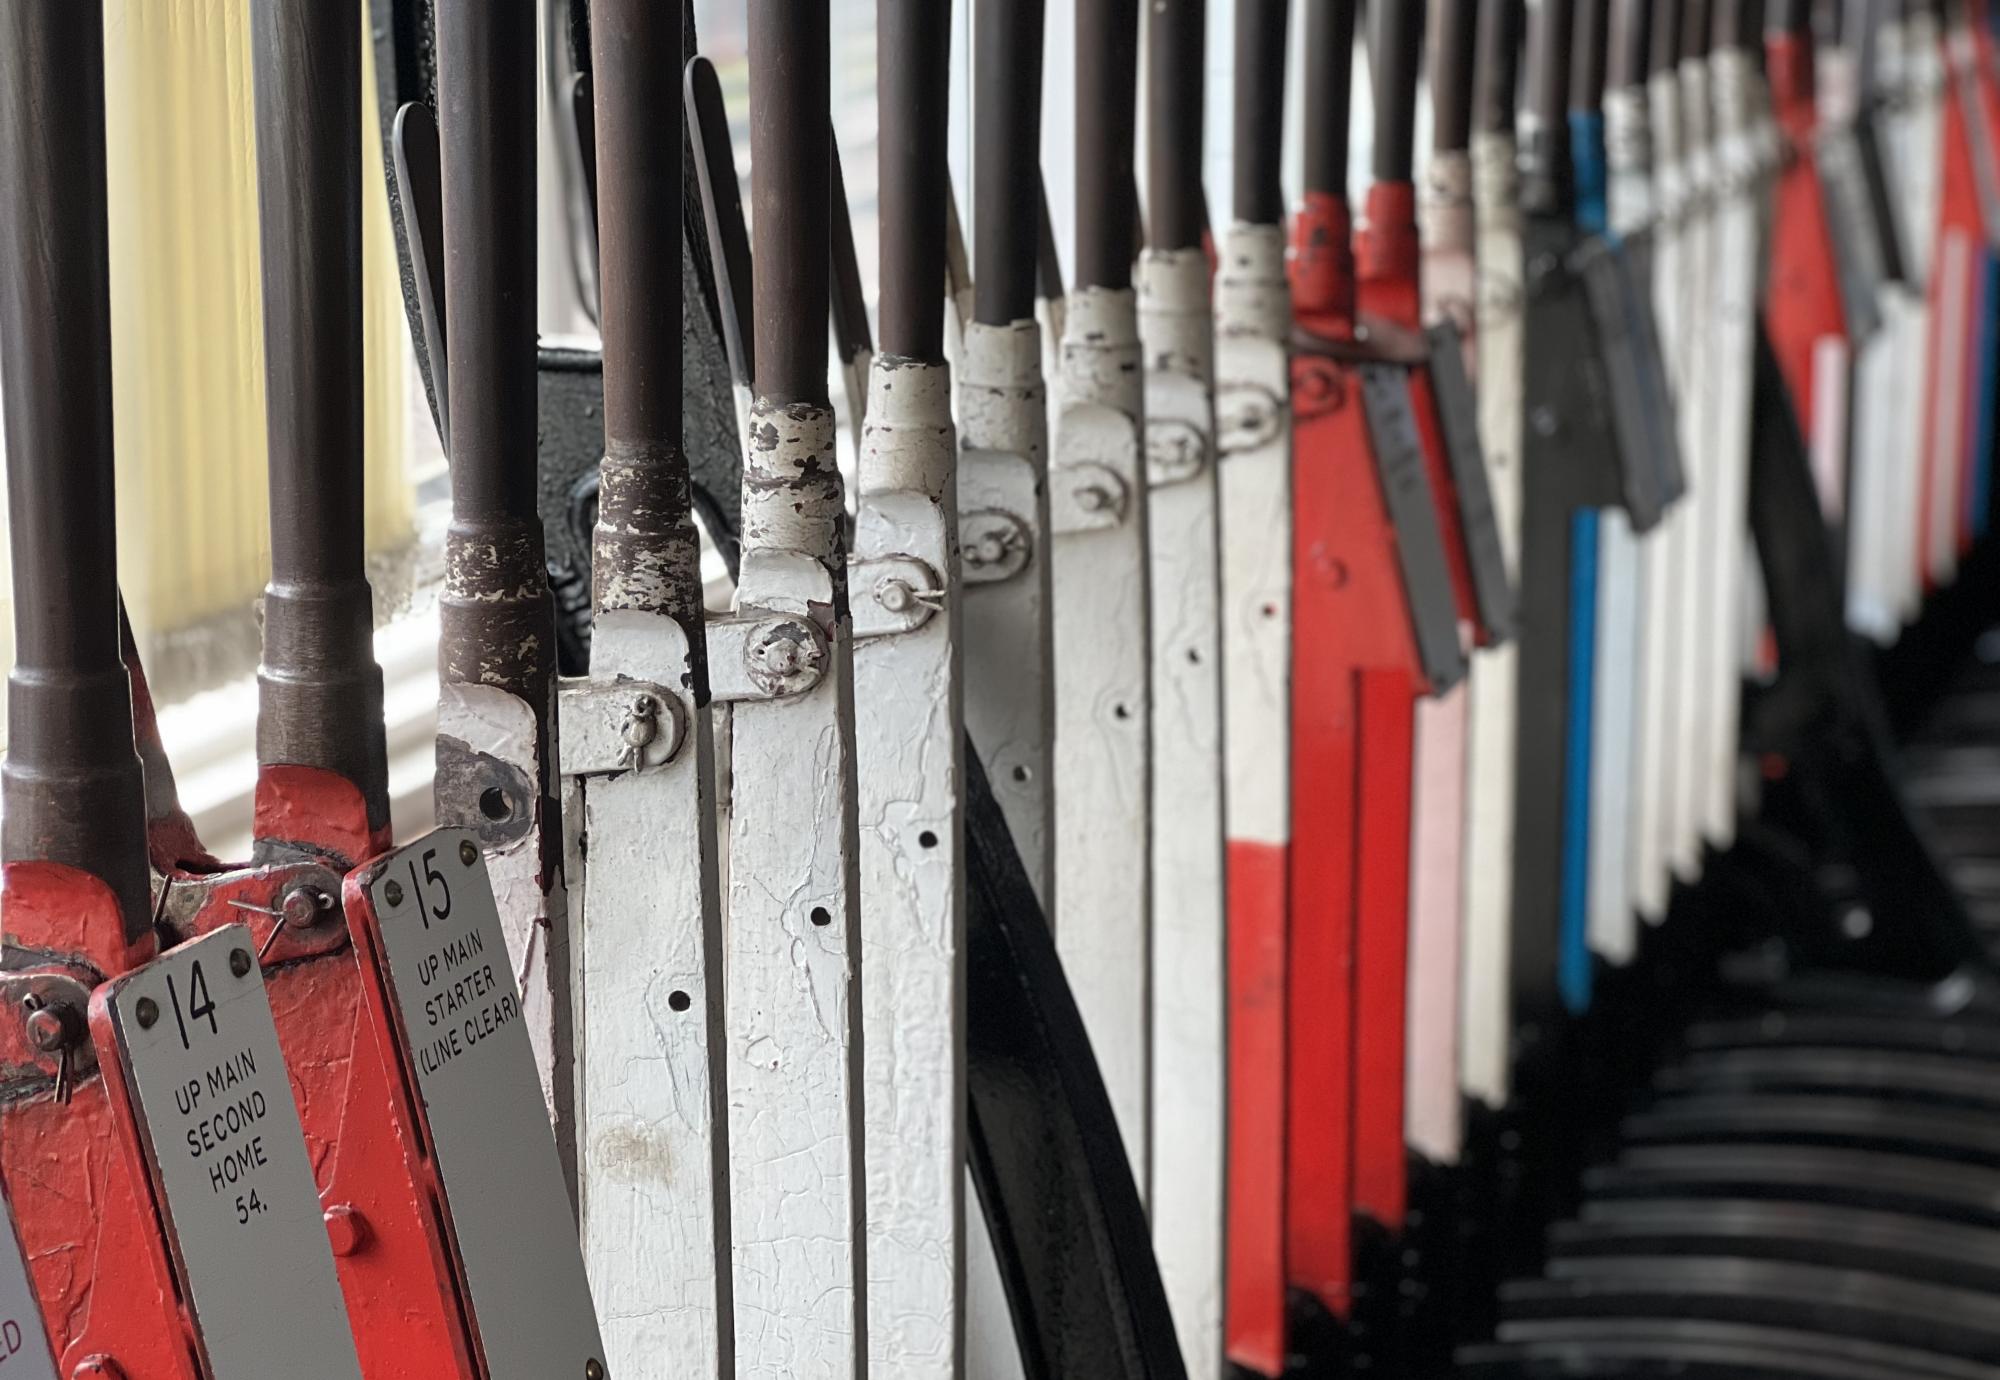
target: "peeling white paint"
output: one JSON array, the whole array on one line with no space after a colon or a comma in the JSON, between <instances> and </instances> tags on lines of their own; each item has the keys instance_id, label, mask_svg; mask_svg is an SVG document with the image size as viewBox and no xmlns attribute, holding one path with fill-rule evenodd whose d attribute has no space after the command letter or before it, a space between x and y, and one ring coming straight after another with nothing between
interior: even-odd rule
<instances>
[{"instance_id":1,"label":"peeling white paint","mask_svg":"<svg viewBox=\"0 0 2000 1380\"><path fill-rule=\"evenodd\" d=\"M691 729L679 753L659 766L569 778L567 795L577 813L575 974L577 1113L582 1238L613 1374L645 1374L666 1366L691 1375L734 1372L729 1266L726 1126L724 1113L722 945L710 714L687 697L680 705ZM593 623L590 684L605 694L622 682L686 685L691 672L687 635L673 619L653 612L602 609Z\"/></svg>"},{"instance_id":2,"label":"peeling white paint","mask_svg":"<svg viewBox=\"0 0 2000 1380\"><path fill-rule=\"evenodd\" d=\"M541 857L544 822L537 798L531 827L501 848L484 850L490 879L514 974L522 995L522 1013L545 1097L554 1120L554 1077L558 1060L568 1060L568 1051L560 1047L558 1032L566 1028L566 995L553 992L548 954L551 932L568 926L567 899L560 876L550 892L543 891ZM438 736L458 739L474 752L488 755L521 772L527 781L539 781L542 746L534 709L518 697L493 686L448 681L440 686Z\"/></svg>"},{"instance_id":3,"label":"peeling white paint","mask_svg":"<svg viewBox=\"0 0 2000 1380\"><path fill-rule=\"evenodd\" d=\"M1138 311L1144 357L1153 689L1152 783L1153 993L1151 1072L1153 1232L1155 1251L1191 1380L1215 1380L1222 1361L1227 1022L1218 500L1214 455L1213 326L1206 255L1198 248L1144 253L1139 264Z\"/></svg>"},{"instance_id":4,"label":"peeling white paint","mask_svg":"<svg viewBox=\"0 0 2000 1380\"><path fill-rule=\"evenodd\" d=\"M1284 344L1291 317L1282 227L1236 223L1226 233L1217 285L1218 492L1221 539L1221 618L1224 686L1227 837L1234 840L1285 847L1290 841L1290 722L1292 470L1288 355Z\"/></svg>"},{"instance_id":5,"label":"peeling white paint","mask_svg":"<svg viewBox=\"0 0 2000 1380\"><path fill-rule=\"evenodd\" d=\"M1149 1125L1150 919L1150 629L1145 478L1141 467L1144 403L1135 293L1089 287L1069 297L1051 483L1057 491L1083 466L1099 467L1123 485L1128 502L1121 521L1091 530L1060 530L1053 543L1053 616L1056 680L1056 820L1058 837L1056 934L1058 945L1144 1199L1150 1179Z\"/></svg>"},{"instance_id":6,"label":"peeling white paint","mask_svg":"<svg viewBox=\"0 0 2000 1380\"><path fill-rule=\"evenodd\" d=\"M962 592L966 723L1045 914L1054 919L1053 741L1054 703L1049 501L1046 482L1047 415L1038 323L1022 320L1004 328L975 323L967 326L957 390L961 452L957 502L962 528L978 514L1000 514L1013 520L1026 547L1020 571L1004 580L966 584ZM971 550L967 563L986 560L986 552Z\"/></svg>"},{"instance_id":7,"label":"peeling white paint","mask_svg":"<svg viewBox=\"0 0 2000 1380\"><path fill-rule=\"evenodd\" d=\"M744 493L745 548L737 592L742 613L800 613L816 619L827 634L832 673L803 696L744 701L732 706L732 774L725 944L727 1074L737 1374L747 1380L847 1380L866 1373L867 1325L863 1199L859 891L856 841L853 667L849 622L838 617L833 568L843 515L831 408L775 407L760 399L753 411Z\"/></svg>"},{"instance_id":8,"label":"peeling white paint","mask_svg":"<svg viewBox=\"0 0 2000 1380\"><path fill-rule=\"evenodd\" d=\"M948 368L877 357L858 468L862 490L855 533L856 563L910 557L937 572L936 613L914 629L859 641L854 653L863 952L863 1025L866 1056L869 1373L901 1380L949 1380L961 1372L965 1263L964 874L962 863L962 696L957 652L955 446ZM853 590L857 608L872 595L857 579Z\"/></svg>"}]
</instances>

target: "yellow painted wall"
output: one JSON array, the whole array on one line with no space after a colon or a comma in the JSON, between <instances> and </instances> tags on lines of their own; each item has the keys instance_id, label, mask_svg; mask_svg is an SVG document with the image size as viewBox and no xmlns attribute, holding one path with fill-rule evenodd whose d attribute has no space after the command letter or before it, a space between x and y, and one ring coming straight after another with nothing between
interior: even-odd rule
<instances>
[{"instance_id":1,"label":"yellow painted wall","mask_svg":"<svg viewBox=\"0 0 2000 1380\"><path fill-rule=\"evenodd\" d=\"M121 576L135 622L144 632L168 632L251 603L267 581L269 556L261 312L249 0L105 0L107 132ZM406 387L404 318L374 119L372 49L364 43L364 187L366 448L369 549L399 545L411 532L412 497L405 473Z\"/></svg>"}]
</instances>

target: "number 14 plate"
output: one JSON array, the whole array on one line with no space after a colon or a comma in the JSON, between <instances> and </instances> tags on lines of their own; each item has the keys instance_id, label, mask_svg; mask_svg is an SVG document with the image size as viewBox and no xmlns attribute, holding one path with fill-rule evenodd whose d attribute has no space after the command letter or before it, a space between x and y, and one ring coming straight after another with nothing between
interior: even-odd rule
<instances>
[{"instance_id":1,"label":"number 14 plate","mask_svg":"<svg viewBox=\"0 0 2000 1380\"><path fill-rule=\"evenodd\" d=\"M109 984L104 1003L121 1074L142 1136L177 1268L190 1301L208 1374L216 1380L360 1380L361 1373L288 1074L248 928L236 924L175 948L138 971Z\"/></svg>"}]
</instances>

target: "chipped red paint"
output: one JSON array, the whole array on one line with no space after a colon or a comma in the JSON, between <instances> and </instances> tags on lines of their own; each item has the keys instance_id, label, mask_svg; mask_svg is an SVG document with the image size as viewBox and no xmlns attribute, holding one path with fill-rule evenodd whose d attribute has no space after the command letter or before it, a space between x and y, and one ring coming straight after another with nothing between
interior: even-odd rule
<instances>
[{"instance_id":1,"label":"chipped red paint","mask_svg":"<svg viewBox=\"0 0 2000 1380\"><path fill-rule=\"evenodd\" d=\"M392 841L387 825L370 829L366 804L359 787L337 773L311 767L278 765L261 767L255 795L255 836L260 845L291 845L349 868L387 849Z\"/></svg>"},{"instance_id":2,"label":"chipped red paint","mask_svg":"<svg viewBox=\"0 0 2000 1380\"><path fill-rule=\"evenodd\" d=\"M357 1247L335 1257L365 1376L394 1380L477 1375L454 1257L441 1228L440 1192L423 1137L410 1129L414 1091L404 1086L388 1032L364 999L363 961L350 937L351 913L339 908L310 930L285 929L273 939L274 911L288 886L305 874L326 877L326 871L309 863L281 863L204 876L181 876L176 883L199 888L200 900L175 938L191 938L228 924L247 923L262 955L266 987L325 1213L340 1215L342 1234ZM319 840L337 839L341 813L366 843L365 808L358 789L324 771L267 769L260 781L260 806L274 775L294 777L272 796L292 807L313 799L329 807L325 826L311 831ZM288 807L276 815L292 827L313 821Z\"/></svg>"},{"instance_id":3,"label":"chipped red paint","mask_svg":"<svg viewBox=\"0 0 2000 1380\"><path fill-rule=\"evenodd\" d=\"M96 1073L77 1079L67 1105L55 1100L56 1060L29 1047L22 1022L0 1020L0 1063L8 1083L43 1081L0 1104L0 1168L59 1370L68 1375L94 1357L109 1357L132 1380L198 1380L191 1322L180 1304L134 1121L113 1080ZM64 975L94 989L150 960L158 950L152 935L128 947L118 904L110 889L88 873L49 863L10 863L0 873L0 915L11 947L59 957L25 970ZM108 1044L99 1042L101 1069L116 1066Z\"/></svg>"},{"instance_id":4,"label":"chipped red paint","mask_svg":"<svg viewBox=\"0 0 2000 1380\"><path fill-rule=\"evenodd\" d=\"M1400 989L1403 960L1385 961L1385 950L1401 946L1407 898L1409 827L1409 721L1422 678L1408 608L1387 508L1380 489L1351 350L1314 348L1315 340L1337 347L1354 338L1355 279L1347 209L1336 197L1313 196L1302 206L1294 228L1294 296L1303 340L1293 365L1295 472L1292 921L1288 982L1287 1275L1341 1317L1351 1306L1356 1094L1355 1031L1362 1007L1377 1008L1389 967ZM1406 250L1387 217L1394 205L1383 200L1384 222L1363 253L1378 269L1409 256L1414 284L1414 226ZM1367 995L1357 987L1357 956L1385 965L1369 975ZM1358 947L1357 926L1394 917ZM1400 1070L1402 1038L1398 1010L1393 1058ZM1400 1164L1400 1111L1393 1127ZM1405 722L1399 733L1389 723L1398 711Z\"/></svg>"},{"instance_id":5,"label":"chipped red paint","mask_svg":"<svg viewBox=\"0 0 2000 1380\"><path fill-rule=\"evenodd\" d=\"M1230 840L1227 853L1228 954L1230 1083L1228 1152L1226 1348L1230 1360L1270 1377L1283 1373L1286 1354L1285 1284L1286 998L1290 849L1283 844Z\"/></svg>"}]
</instances>

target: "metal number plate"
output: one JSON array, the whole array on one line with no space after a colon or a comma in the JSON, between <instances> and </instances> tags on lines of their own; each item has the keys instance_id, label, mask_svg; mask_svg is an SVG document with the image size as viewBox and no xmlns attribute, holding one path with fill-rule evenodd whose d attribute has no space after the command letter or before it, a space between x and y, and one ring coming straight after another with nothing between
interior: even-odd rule
<instances>
[{"instance_id":1,"label":"metal number plate","mask_svg":"<svg viewBox=\"0 0 2000 1380\"><path fill-rule=\"evenodd\" d=\"M8 1380L58 1380L55 1363L6 1199L0 1194L0 1376Z\"/></svg>"},{"instance_id":2,"label":"metal number plate","mask_svg":"<svg viewBox=\"0 0 2000 1380\"><path fill-rule=\"evenodd\" d=\"M1491 643L1505 642L1513 635L1515 608L1478 429L1477 399L1465 370L1461 335L1455 323L1443 323L1428 329L1432 388L1459 500L1461 523L1481 622Z\"/></svg>"},{"instance_id":3,"label":"metal number plate","mask_svg":"<svg viewBox=\"0 0 2000 1380\"><path fill-rule=\"evenodd\" d=\"M1873 335L1882 324L1878 293L1884 274L1860 145L1852 127L1838 127L1824 133L1816 146L1823 200L1834 253L1836 272L1850 341L1859 342Z\"/></svg>"},{"instance_id":4,"label":"metal number plate","mask_svg":"<svg viewBox=\"0 0 2000 1380\"><path fill-rule=\"evenodd\" d=\"M402 1024L490 1380L581 1380L604 1355L578 1242L577 1229L537 1073L485 861L468 830L441 829L389 856L369 886L386 976Z\"/></svg>"},{"instance_id":5,"label":"metal number plate","mask_svg":"<svg viewBox=\"0 0 2000 1380\"><path fill-rule=\"evenodd\" d=\"M1623 501L1636 531L1649 530L1665 511L1649 404L1631 320L1630 295L1625 284L1616 248L1594 239L1578 251L1577 258L1596 329L1598 366L1603 370L1607 383Z\"/></svg>"},{"instance_id":6,"label":"metal number plate","mask_svg":"<svg viewBox=\"0 0 2000 1380\"><path fill-rule=\"evenodd\" d=\"M140 1125L173 1252L213 1380L357 1380L361 1373L296 1107L249 929L233 924L179 947L110 986L106 999L117 1056Z\"/></svg>"},{"instance_id":7,"label":"metal number plate","mask_svg":"<svg viewBox=\"0 0 2000 1380\"><path fill-rule=\"evenodd\" d=\"M1359 367L1364 409L1389 517L1395 532L1397 551L1422 666L1434 693L1450 688L1464 675L1464 660L1458 636L1456 605L1410 390L1408 370L1398 365L1364 364Z\"/></svg>"},{"instance_id":8,"label":"metal number plate","mask_svg":"<svg viewBox=\"0 0 2000 1380\"><path fill-rule=\"evenodd\" d=\"M1650 429L1661 498L1669 506L1679 501L1688 491L1682 466L1677 413L1661 344L1659 327L1654 308L1653 238L1649 231L1625 238L1620 244L1631 336L1640 361L1641 379L1653 423Z\"/></svg>"}]
</instances>

